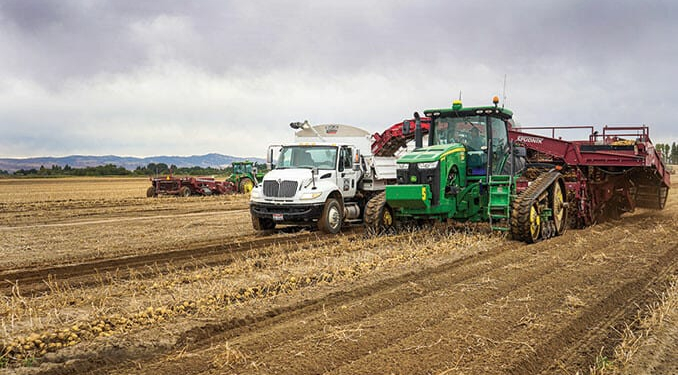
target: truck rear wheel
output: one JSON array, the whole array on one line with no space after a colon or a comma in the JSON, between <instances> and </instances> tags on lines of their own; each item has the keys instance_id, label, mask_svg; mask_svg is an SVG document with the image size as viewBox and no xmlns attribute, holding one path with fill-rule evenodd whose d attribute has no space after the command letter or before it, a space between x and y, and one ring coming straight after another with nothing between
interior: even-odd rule
<instances>
[{"instance_id":1,"label":"truck rear wheel","mask_svg":"<svg viewBox=\"0 0 678 375\"><path fill-rule=\"evenodd\" d=\"M325 233L332 234L338 233L341 229L342 224L343 220L342 210L341 206L337 200L333 198L328 198L325 204L321 218L318 221L318 226L319 230Z\"/></svg>"}]
</instances>

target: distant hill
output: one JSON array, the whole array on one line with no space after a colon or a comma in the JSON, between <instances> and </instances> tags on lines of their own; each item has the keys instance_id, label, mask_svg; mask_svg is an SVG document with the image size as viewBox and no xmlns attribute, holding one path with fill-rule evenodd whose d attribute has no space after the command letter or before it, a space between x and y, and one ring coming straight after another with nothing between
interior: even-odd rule
<instances>
[{"instance_id":1,"label":"distant hill","mask_svg":"<svg viewBox=\"0 0 678 375\"><path fill-rule=\"evenodd\" d=\"M112 164L129 170L133 170L140 166L144 167L150 163L163 163L169 166L173 164L179 167L206 167L223 168L235 161L242 161L247 160L264 164L265 160L260 158L248 158L238 157L214 153L204 155L182 156L154 156L142 158L132 157L124 157L112 155L100 156L96 156L74 155L62 157L7 158L0 158L0 170L4 170L11 173L20 169L28 170L33 168L38 169L42 166L49 169L53 165L57 165L61 167L68 165L73 168L95 167L108 164Z\"/></svg>"}]
</instances>

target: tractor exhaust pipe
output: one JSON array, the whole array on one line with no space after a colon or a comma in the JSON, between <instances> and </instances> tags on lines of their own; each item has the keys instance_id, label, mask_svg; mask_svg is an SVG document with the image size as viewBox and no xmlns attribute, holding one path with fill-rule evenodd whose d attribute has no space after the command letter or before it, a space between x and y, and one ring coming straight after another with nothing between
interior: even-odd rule
<instances>
[{"instance_id":1,"label":"tractor exhaust pipe","mask_svg":"<svg viewBox=\"0 0 678 375\"><path fill-rule=\"evenodd\" d=\"M422 148L423 146L423 139L420 116L418 112L414 112L415 124L415 148Z\"/></svg>"}]
</instances>

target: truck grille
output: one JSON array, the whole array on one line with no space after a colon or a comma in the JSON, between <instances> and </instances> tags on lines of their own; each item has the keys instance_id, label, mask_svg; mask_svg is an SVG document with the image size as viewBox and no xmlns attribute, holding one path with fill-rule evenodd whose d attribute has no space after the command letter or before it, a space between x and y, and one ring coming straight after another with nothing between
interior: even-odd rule
<instances>
[{"instance_id":1,"label":"truck grille","mask_svg":"<svg viewBox=\"0 0 678 375\"><path fill-rule=\"evenodd\" d=\"M280 183L277 181L272 181L264 181L263 186L263 192L266 197L278 197L287 198L294 197L297 189L298 183L295 181L281 181Z\"/></svg>"}]
</instances>

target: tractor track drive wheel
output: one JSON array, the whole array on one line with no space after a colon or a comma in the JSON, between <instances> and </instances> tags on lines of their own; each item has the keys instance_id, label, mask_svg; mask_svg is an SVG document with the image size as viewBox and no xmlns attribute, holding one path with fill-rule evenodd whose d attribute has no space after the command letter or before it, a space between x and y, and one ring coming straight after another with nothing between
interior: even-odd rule
<instances>
[{"instance_id":1,"label":"tractor track drive wheel","mask_svg":"<svg viewBox=\"0 0 678 375\"><path fill-rule=\"evenodd\" d=\"M567 207L565 206L564 199L563 190L561 185L559 181L555 181L550 191L550 203L553 214L553 218L555 229L555 233L551 234L554 236L560 235L564 233L567 228L568 224L567 215Z\"/></svg>"},{"instance_id":2,"label":"tractor track drive wheel","mask_svg":"<svg viewBox=\"0 0 678 375\"><path fill-rule=\"evenodd\" d=\"M535 243L543 239L558 235L564 231L567 225L567 216L563 198L560 173L555 172L548 172L537 177L521 195L517 197L512 206L511 223L511 234L514 239L524 241L528 243ZM551 209L551 218L542 218L543 209Z\"/></svg>"},{"instance_id":3,"label":"tractor track drive wheel","mask_svg":"<svg viewBox=\"0 0 678 375\"><path fill-rule=\"evenodd\" d=\"M386 203L385 192L381 192L370 199L366 205L364 218L367 229L375 233L378 233L390 230L394 225L394 218L392 208Z\"/></svg>"},{"instance_id":4,"label":"tractor track drive wheel","mask_svg":"<svg viewBox=\"0 0 678 375\"><path fill-rule=\"evenodd\" d=\"M325 204L322 215L318 221L318 229L322 232L330 234L334 234L338 233L341 229L342 224L343 220L343 210L340 203L334 198L328 198Z\"/></svg>"}]
</instances>

